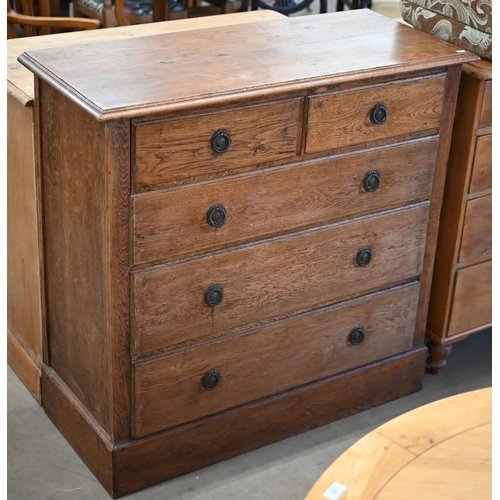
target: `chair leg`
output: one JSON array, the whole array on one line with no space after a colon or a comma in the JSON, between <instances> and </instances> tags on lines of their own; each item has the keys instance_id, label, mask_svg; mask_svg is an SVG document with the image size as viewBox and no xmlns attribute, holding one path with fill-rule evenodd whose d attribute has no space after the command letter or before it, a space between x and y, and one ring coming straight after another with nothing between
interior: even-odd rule
<instances>
[{"instance_id":1,"label":"chair leg","mask_svg":"<svg viewBox=\"0 0 500 500\"><path fill-rule=\"evenodd\" d=\"M320 14L322 14L327 13L328 3L328 1L326 0L320 0Z\"/></svg>"},{"instance_id":2,"label":"chair leg","mask_svg":"<svg viewBox=\"0 0 500 500\"><path fill-rule=\"evenodd\" d=\"M344 4L343 0L337 0L337 2L336 11L339 12L344 10Z\"/></svg>"}]
</instances>

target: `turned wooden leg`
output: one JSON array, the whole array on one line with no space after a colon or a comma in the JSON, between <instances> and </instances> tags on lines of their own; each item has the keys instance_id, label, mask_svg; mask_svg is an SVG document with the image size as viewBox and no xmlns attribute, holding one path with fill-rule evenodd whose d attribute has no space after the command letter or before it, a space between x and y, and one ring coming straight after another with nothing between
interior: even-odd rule
<instances>
[{"instance_id":1,"label":"turned wooden leg","mask_svg":"<svg viewBox=\"0 0 500 500\"><path fill-rule=\"evenodd\" d=\"M427 359L428 372L432 374L438 374L442 367L446 366L446 358L450 353L452 349L452 345L443 346L435 343L429 339L427 346L429 355Z\"/></svg>"}]
</instances>

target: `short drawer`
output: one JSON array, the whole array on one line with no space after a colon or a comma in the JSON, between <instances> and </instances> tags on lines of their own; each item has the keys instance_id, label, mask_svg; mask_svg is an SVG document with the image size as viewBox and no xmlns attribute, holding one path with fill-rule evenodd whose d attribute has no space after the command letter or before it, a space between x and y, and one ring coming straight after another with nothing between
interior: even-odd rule
<instances>
[{"instance_id":1,"label":"short drawer","mask_svg":"<svg viewBox=\"0 0 500 500\"><path fill-rule=\"evenodd\" d=\"M279 103L204 115L183 119L154 123L135 123L135 162L133 172L133 181L135 189L146 189L153 186L182 179L213 174L257 164L295 156L299 121L299 99Z\"/></svg>"},{"instance_id":2,"label":"short drawer","mask_svg":"<svg viewBox=\"0 0 500 500\"><path fill-rule=\"evenodd\" d=\"M488 134L477 138L473 163L473 167L469 191L469 193L477 193L492 189L492 134Z\"/></svg>"},{"instance_id":3,"label":"short drawer","mask_svg":"<svg viewBox=\"0 0 500 500\"><path fill-rule=\"evenodd\" d=\"M326 161L318 161L171 191L139 194L132 197L133 228L133 264L140 264L173 259L203 251L211 251L314 225L324 224L366 213L370 213L427 199L431 190L438 139L426 139L407 144L339 157Z\"/></svg>"},{"instance_id":4,"label":"short drawer","mask_svg":"<svg viewBox=\"0 0 500 500\"><path fill-rule=\"evenodd\" d=\"M440 76L378 86L365 89L309 98L309 103L306 148L306 153L315 153L382 140L428 130L436 130L440 125L445 85L445 76Z\"/></svg>"},{"instance_id":5,"label":"short drawer","mask_svg":"<svg viewBox=\"0 0 500 500\"><path fill-rule=\"evenodd\" d=\"M469 331L487 327L491 325L492 319L492 262L490 260L485 262L458 270L456 276L450 320L448 331L448 337Z\"/></svg>"},{"instance_id":6,"label":"short drawer","mask_svg":"<svg viewBox=\"0 0 500 500\"><path fill-rule=\"evenodd\" d=\"M492 195L487 196L471 200L467 202L460 249L459 262L465 262L472 259L490 255L492 251Z\"/></svg>"},{"instance_id":7,"label":"short drawer","mask_svg":"<svg viewBox=\"0 0 500 500\"><path fill-rule=\"evenodd\" d=\"M413 284L362 298L265 326L238 336L166 356L134 364L134 433L136 437L143 436L293 388L411 349L418 298L419 284Z\"/></svg>"},{"instance_id":8,"label":"short drawer","mask_svg":"<svg viewBox=\"0 0 500 500\"><path fill-rule=\"evenodd\" d=\"M478 128L486 128L492 126L492 79L485 82L482 104L481 107L481 111L479 119Z\"/></svg>"},{"instance_id":9,"label":"short drawer","mask_svg":"<svg viewBox=\"0 0 500 500\"><path fill-rule=\"evenodd\" d=\"M327 305L417 277L421 272L427 228L428 202L416 206L358 220L324 227L205 257L132 273L132 295L133 350L135 354L149 354L168 347L218 337L232 330L265 322Z\"/></svg>"}]
</instances>

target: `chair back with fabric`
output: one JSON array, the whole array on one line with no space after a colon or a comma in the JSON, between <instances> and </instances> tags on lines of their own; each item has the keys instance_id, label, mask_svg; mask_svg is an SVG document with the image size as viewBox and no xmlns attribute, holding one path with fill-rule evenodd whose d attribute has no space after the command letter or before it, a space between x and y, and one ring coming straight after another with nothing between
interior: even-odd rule
<instances>
[{"instance_id":1,"label":"chair back with fabric","mask_svg":"<svg viewBox=\"0 0 500 500\"><path fill-rule=\"evenodd\" d=\"M17 12L12 6L10 0L7 0L7 39L17 38L18 34L15 26L22 26L24 36L33 36L46 34L50 34L53 28L57 28L60 30L82 30L95 29L99 27L99 21L94 19L59 17L54 17L50 16L50 3L46 0L39 0L39 7L40 15L35 15L35 11L32 0L18 0L19 9L22 12Z\"/></svg>"}]
</instances>

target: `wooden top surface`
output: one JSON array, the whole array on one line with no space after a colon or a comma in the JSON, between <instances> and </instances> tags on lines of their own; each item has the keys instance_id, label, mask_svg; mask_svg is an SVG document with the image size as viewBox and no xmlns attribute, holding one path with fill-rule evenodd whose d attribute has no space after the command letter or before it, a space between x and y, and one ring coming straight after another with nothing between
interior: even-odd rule
<instances>
[{"instance_id":1,"label":"wooden top surface","mask_svg":"<svg viewBox=\"0 0 500 500\"><path fill-rule=\"evenodd\" d=\"M416 409L388 422L365 436L334 461L318 480L308 494L305 500L324 500L328 498L338 498L342 500L419 500L433 500L449 498L456 500L491 500L492 468L492 388L487 388L443 399ZM342 493L337 497L326 492L336 490Z\"/></svg>"},{"instance_id":2,"label":"wooden top surface","mask_svg":"<svg viewBox=\"0 0 500 500\"><path fill-rule=\"evenodd\" d=\"M441 67L476 60L477 56L367 9L213 28L197 31L195 35L188 32L170 33L147 37L24 53L19 60L36 74L61 90L100 120L126 118L209 103L220 103L232 98L252 97L257 90L261 94L303 89L314 83L333 83L399 72Z\"/></svg>"},{"instance_id":3,"label":"wooden top surface","mask_svg":"<svg viewBox=\"0 0 500 500\"><path fill-rule=\"evenodd\" d=\"M245 12L161 22L141 24L137 25L84 31L80 31L42 36L20 38L7 40L7 71L8 93L14 96L24 105L32 105L34 93L34 82L33 73L19 63L17 59L23 52L44 49L55 48L125 39L130 39L140 37L219 26L227 26L283 18L285 16L270 10L260 10Z\"/></svg>"}]
</instances>

